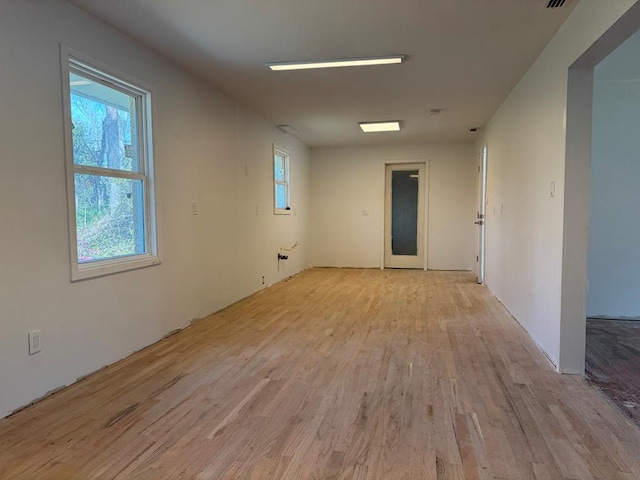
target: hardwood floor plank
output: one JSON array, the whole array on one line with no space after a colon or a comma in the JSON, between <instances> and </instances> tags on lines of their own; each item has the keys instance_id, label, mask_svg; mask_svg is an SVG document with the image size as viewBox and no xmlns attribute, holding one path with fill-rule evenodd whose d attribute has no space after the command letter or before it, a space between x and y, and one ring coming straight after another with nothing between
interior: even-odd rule
<instances>
[{"instance_id":1,"label":"hardwood floor plank","mask_svg":"<svg viewBox=\"0 0 640 480\"><path fill-rule=\"evenodd\" d=\"M596 390L579 377L557 375L543 354L497 300L468 273L446 272L315 269L260 292L161 341L0 422L0 478L13 480L108 479L236 479L485 480L621 480L640 479L640 432Z\"/></svg>"}]
</instances>

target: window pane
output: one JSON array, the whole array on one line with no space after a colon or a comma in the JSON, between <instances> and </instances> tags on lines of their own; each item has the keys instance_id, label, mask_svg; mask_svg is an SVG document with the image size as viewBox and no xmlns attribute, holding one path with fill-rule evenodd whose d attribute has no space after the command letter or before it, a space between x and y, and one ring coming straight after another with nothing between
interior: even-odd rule
<instances>
[{"instance_id":1,"label":"window pane","mask_svg":"<svg viewBox=\"0 0 640 480\"><path fill-rule=\"evenodd\" d=\"M78 262L83 263L117 257L145 253L144 208L142 180L136 180L81 174L75 174L77 240Z\"/></svg>"},{"instance_id":2,"label":"window pane","mask_svg":"<svg viewBox=\"0 0 640 480\"><path fill-rule=\"evenodd\" d=\"M136 98L75 73L71 73L70 78L73 152L74 164L130 171L138 171L138 143L136 125Z\"/></svg>"},{"instance_id":3,"label":"window pane","mask_svg":"<svg viewBox=\"0 0 640 480\"><path fill-rule=\"evenodd\" d=\"M281 209L285 209L288 205L287 206L286 190L286 186L281 184L276 184L276 208Z\"/></svg>"},{"instance_id":4,"label":"window pane","mask_svg":"<svg viewBox=\"0 0 640 480\"><path fill-rule=\"evenodd\" d=\"M392 251L393 255L400 255L417 256L417 242L419 175L419 170L413 171L392 171L391 199L392 205Z\"/></svg>"},{"instance_id":5,"label":"window pane","mask_svg":"<svg viewBox=\"0 0 640 480\"><path fill-rule=\"evenodd\" d=\"M274 176L277 181L285 181L285 158L276 152L275 157L275 167Z\"/></svg>"}]
</instances>

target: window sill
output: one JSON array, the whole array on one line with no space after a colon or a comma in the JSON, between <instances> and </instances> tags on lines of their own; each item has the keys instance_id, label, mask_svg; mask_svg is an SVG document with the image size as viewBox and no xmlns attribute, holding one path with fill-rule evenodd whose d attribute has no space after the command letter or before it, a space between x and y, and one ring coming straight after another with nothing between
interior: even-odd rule
<instances>
[{"instance_id":1,"label":"window sill","mask_svg":"<svg viewBox=\"0 0 640 480\"><path fill-rule=\"evenodd\" d=\"M71 281L73 282L92 278L99 277L160 264L160 258L156 255L137 255L139 256L121 258L83 264L74 264L72 267Z\"/></svg>"},{"instance_id":2,"label":"window sill","mask_svg":"<svg viewBox=\"0 0 640 480\"><path fill-rule=\"evenodd\" d=\"M287 209L281 209L275 208L274 210L274 214L277 215L290 215L292 214L292 210L291 208Z\"/></svg>"}]
</instances>

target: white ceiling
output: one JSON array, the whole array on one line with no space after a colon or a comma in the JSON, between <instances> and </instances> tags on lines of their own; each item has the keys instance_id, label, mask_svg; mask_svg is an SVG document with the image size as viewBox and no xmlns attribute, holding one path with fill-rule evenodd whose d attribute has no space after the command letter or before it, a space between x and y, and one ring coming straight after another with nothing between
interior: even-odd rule
<instances>
[{"instance_id":1,"label":"white ceiling","mask_svg":"<svg viewBox=\"0 0 640 480\"><path fill-rule=\"evenodd\" d=\"M467 129L486 123L566 19L577 0L559 9L543 9L544 0L130 0L124 1L70 0L78 5L152 47L190 70L208 79L219 88L275 124L290 124L301 133L297 136L310 146L357 145L385 142L399 143L468 140L474 137ZM284 72L272 72L265 66L267 62L374 56L405 53L407 60L403 65ZM363 134L358 126L358 121L401 120L404 128L398 133ZM433 108L445 109L439 116L428 113Z\"/></svg>"}]
</instances>

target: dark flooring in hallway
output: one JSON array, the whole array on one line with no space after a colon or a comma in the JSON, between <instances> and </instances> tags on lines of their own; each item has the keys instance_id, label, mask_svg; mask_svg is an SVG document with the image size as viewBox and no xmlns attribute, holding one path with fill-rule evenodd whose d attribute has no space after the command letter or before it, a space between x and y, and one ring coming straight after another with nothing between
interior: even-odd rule
<instances>
[{"instance_id":1,"label":"dark flooring in hallway","mask_svg":"<svg viewBox=\"0 0 640 480\"><path fill-rule=\"evenodd\" d=\"M640 321L587 319L586 374L589 382L600 388L624 413L640 425Z\"/></svg>"}]
</instances>

